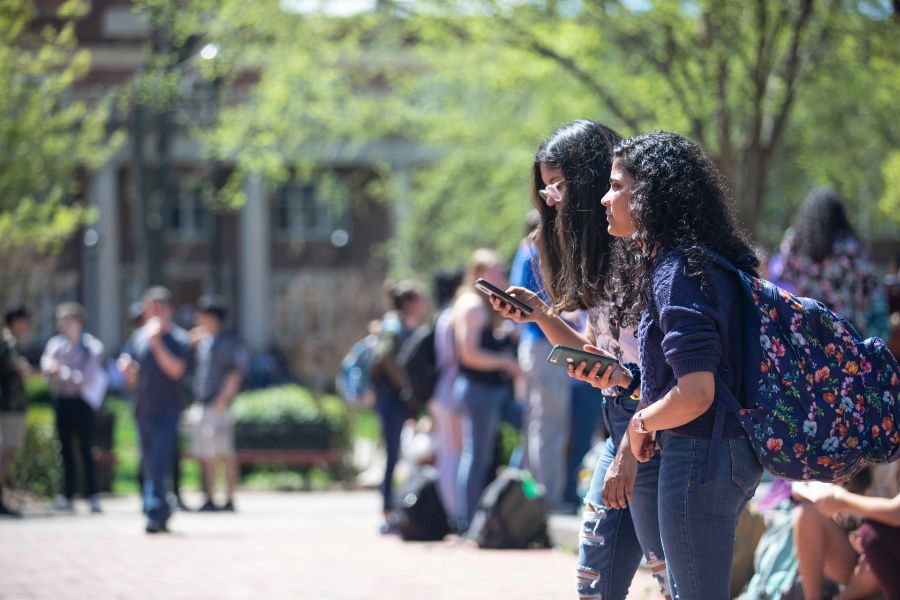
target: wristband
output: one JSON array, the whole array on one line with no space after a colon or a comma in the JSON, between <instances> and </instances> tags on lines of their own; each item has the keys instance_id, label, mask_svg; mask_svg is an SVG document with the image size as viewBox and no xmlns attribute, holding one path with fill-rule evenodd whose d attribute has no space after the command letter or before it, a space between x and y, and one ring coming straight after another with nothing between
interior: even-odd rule
<instances>
[{"instance_id":1,"label":"wristband","mask_svg":"<svg viewBox=\"0 0 900 600\"><path fill-rule=\"evenodd\" d=\"M632 373L632 381L628 387L617 386L616 389L617 393L621 396L629 397L636 400L640 400L640 383L641 385L640 369L638 365L634 363L625 363L624 367Z\"/></svg>"},{"instance_id":2,"label":"wristband","mask_svg":"<svg viewBox=\"0 0 900 600\"><path fill-rule=\"evenodd\" d=\"M642 411L638 411L633 415L631 422L632 429L636 432L640 434L650 434L651 432L647 430L644 424L643 419L641 415Z\"/></svg>"}]
</instances>

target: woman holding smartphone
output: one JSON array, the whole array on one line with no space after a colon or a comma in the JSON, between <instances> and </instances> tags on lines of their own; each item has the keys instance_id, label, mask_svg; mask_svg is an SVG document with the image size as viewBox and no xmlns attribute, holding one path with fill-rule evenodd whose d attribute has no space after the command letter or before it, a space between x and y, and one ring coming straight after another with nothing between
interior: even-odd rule
<instances>
[{"instance_id":1,"label":"woman holding smartphone","mask_svg":"<svg viewBox=\"0 0 900 600\"><path fill-rule=\"evenodd\" d=\"M459 364L459 373L454 384L453 395L458 407L464 409L462 433L462 447L458 475L458 524L460 531L467 528L479 498L487 485L490 468L493 463L497 433L504 410L515 402L513 380L522 375L515 357L515 344L510 331L503 331L501 320L495 317L484 296L473 287L476 280L483 279L494 286L501 287L506 285L505 271L500 256L492 249L479 249L474 253L465 279L452 305L452 326Z\"/></svg>"},{"instance_id":2,"label":"woman holding smartphone","mask_svg":"<svg viewBox=\"0 0 900 600\"><path fill-rule=\"evenodd\" d=\"M610 354L627 363L638 363L638 351L633 329L624 329L616 337L608 326L610 269L613 238L606 230L605 210L599 201L608 189L613 147L621 140L613 130L592 121L575 121L554 132L539 148L533 166L533 203L540 214L540 224L532 239L537 246L542 284L553 305L548 307L534 292L521 287L511 287L507 292L530 305L535 310L528 316L493 295L491 304L504 316L518 322L535 322L550 342ZM610 435L596 468L585 502L576 580L579 597L624 600L641 558L645 554L665 596L669 597L655 504L659 459L639 465L628 446L627 425L638 404L629 388L614 390L610 379L624 379L625 369L609 369L605 372L579 377L604 391L603 410ZM559 315L564 311L587 309L589 326L586 333L575 332Z\"/></svg>"},{"instance_id":3,"label":"woman holding smartphone","mask_svg":"<svg viewBox=\"0 0 900 600\"><path fill-rule=\"evenodd\" d=\"M654 455L656 446L651 435L655 431L661 458L658 489L659 523L673 596L686 600L727 600L737 524L742 509L752 497L763 472L747 436L734 414L715 401L717 386L727 386L740 398L741 371L745 368L741 342L745 335L758 336L758 331L745 331L741 311L741 294L736 276L713 263L708 253L715 252L753 275L759 264L750 247L736 229L716 167L696 144L676 134L660 132L623 140L615 147L609 190L603 198L609 233L627 240L617 248L612 293L621 302L612 307L612 324L624 327L637 327L641 370L641 404L629 427L630 449L641 462ZM617 369L610 379L619 385L629 385L628 375Z\"/></svg>"}]
</instances>

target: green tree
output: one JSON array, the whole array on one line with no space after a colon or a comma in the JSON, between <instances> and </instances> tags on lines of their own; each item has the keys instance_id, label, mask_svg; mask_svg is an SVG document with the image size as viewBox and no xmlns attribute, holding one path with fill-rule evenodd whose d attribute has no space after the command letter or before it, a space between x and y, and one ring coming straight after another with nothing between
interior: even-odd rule
<instances>
[{"instance_id":1,"label":"green tree","mask_svg":"<svg viewBox=\"0 0 900 600\"><path fill-rule=\"evenodd\" d=\"M59 10L61 25L34 28L35 9L32 3L19 0L0 0L0 88L4 89L0 97L0 251L4 258L0 273L0 285L6 300L21 299L41 284L42 278L50 272L54 258L66 241L95 216L81 204L73 201L80 193L80 169L100 166L115 141L107 137L108 103L90 105L72 97L73 85L89 71L90 53L76 48L74 25L77 18L84 14L84 6L78 2L67 2Z\"/></svg>"}]
</instances>

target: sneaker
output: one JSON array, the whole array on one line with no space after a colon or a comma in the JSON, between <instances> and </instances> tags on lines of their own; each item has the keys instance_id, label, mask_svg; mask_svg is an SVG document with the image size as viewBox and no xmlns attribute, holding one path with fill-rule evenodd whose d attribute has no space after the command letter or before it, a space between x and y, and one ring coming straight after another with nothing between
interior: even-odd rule
<instances>
[{"instance_id":1,"label":"sneaker","mask_svg":"<svg viewBox=\"0 0 900 600\"><path fill-rule=\"evenodd\" d=\"M16 518L20 518L23 516L20 512L8 507L0 499L0 517Z\"/></svg>"},{"instance_id":2,"label":"sneaker","mask_svg":"<svg viewBox=\"0 0 900 600\"><path fill-rule=\"evenodd\" d=\"M217 512L219 509L211 500L207 500L199 510L198 508L198 512Z\"/></svg>"},{"instance_id":3,"label":"sneaker","mask_svg":"<svg viewBox=\"0 0 900 600\"><path fill-rule=\"evenodd\" d=\"M57 495L54 500L52 506L54 510L69 512L74 512L74 507L72 499L65 497L61 495Z\"/></svg>"},{"instance_id":4,"label":"sneaker","mask_svg":"<svg viewBox=\"0 0 900 600\"><path fill-rule=\"evenodd\" d=\"M91 513L98 514L102 513L101 504L100 506L99 498L95 495L89 497L88 501L90 508Z\"/></svg>"},{"instance_id":5,"label":"sneaker","mask_svg":"<svg viewBox=\"0 0 900 600\"><path fill-rule=\"evenodd\" d=\"M236 509L232 500L228 500L228 501L220 510L224 512L232 512L232 513L236 512Z\"/></svg>"},{"instance_id":6,"label":"sneaker","mask_svg":"<svg viewBox=\"0 0 900 600\"><path fill-rule=\"evenodd\" d=\"M145 532L149 534L166 533L168 532L168 530L165 522L161 522L150 520L147 524L145 528Z\"/></svg>"},{"instance_id":7,"label":"sneaker","mask_svg":"<svg viewBox=\"0 0 900 600\"><path fill-rule=\"evenodd\" d=\"M382 535L399 535L399 530L394 526L387 522L385 522L380 525L379 532Z\"/></svg>"}]
</instances>

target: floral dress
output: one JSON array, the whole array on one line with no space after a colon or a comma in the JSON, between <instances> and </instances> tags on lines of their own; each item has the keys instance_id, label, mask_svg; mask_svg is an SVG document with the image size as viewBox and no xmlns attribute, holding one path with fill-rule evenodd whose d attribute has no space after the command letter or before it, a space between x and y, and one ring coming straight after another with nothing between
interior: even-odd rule
<instances>
[{"instance_id":1,"label":"floral dress","mask_svg":"<svg viewBox=\"0 0 900 600\"><path fill-rule=\"evenodd\" d=\"M793 236L788 235L782 243L779 255L773 258L769 268L773 282L798 296L810 297L821 301L835 312L845 317L861 332L865 330L874 293L877 287L877 279L864 247L856 237L849 236L836 240L830 255L820 262L815 262L810 258L794 251Z\"/></svg>"}]
</instances>

